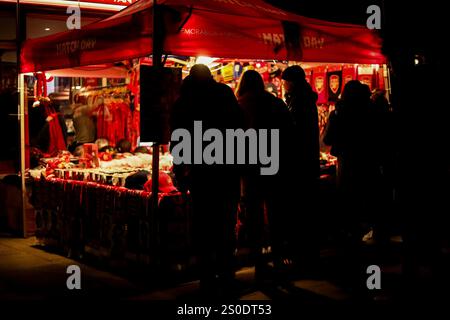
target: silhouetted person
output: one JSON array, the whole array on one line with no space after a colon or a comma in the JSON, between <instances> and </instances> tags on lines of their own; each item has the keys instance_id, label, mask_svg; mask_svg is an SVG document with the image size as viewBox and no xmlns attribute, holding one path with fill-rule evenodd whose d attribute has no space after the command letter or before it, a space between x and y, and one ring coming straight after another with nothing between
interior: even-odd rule
<instances>
[{"instance_id":1,"label":"silhouetted person","mask_svg":"<svg viewBox=\"0 0 450 320\"><path fill-rule=\"evenodd\" d=\"M367 208L373 206L368 202L373 200L373 196L375 191L380 173L379 146L379 136L374 113L371 107L370 92L369 87L356 80L352 80L347 83L344 89L341 101L336 104L336 109L330 114L328 126L324 138L324 143L331 146L331 153L338 157L338 167L337 178L340 191L350 209L349 213L354 214L353 222L367 220Z\"/></svg>"},{"instance_id":2,"label":"silhouetted person","mask_svg":"<svg viewBox=\"0 0 450 320\"><path fill-rule=\"evenodd\" d=\"M304 70L299 66L292 66L283 71L282 78L287 106L293 117L295 126L291 148L292 154L292 182L291 186L292 192L290 196L292 204L291 212L292 220L289 224L291 237L292 258L297 261L297 265L300 269L310 267L314 268L314 263L318 262L319 254L316 223L315 221L318 209L314 209L316 205L317 185L320 170L319 155L319 133L318 112L316 104L317 94L313 92L306 80Z\"/></svg>"},{"instance_id":3,"label":"silhouetted person","mask_svg":"<svg viewBox=\"0 0 450 320\"><path fill-rule=\"evenodd\" d=\"M378 183L376 193L379 211L374 214L373 221L373 237L377 244L382 245L383 249L387 249L386 245L388 244L391 232L396 223L395 218L395 213L393 210L393 197L395 170L396 136L394 128L394 114L390 109L390 105L386 97L386 91L377 89L372 94L371 99L372 103L371 108L371 115L374 133L374 147L372 156L378 163L380 168Z\"/></svg>"},{"instance_id":4,"label":"silhouetted person","mask_svg":"<svg viewBox=\"0 0 450 320\"><path fill-rule=\"evenodd\" d=\"M201 273L200 278L201 291L208 297L215 293L217 288L227 291L233 282L234 274L235 229L240 186L240 177L235 167L228 165L196 165L174 165L174 172L181 188L190 190L193 209L193 235ZM195 120L202 121L203 131L209 128L215 128L219 130L225 135L225 128L238 128L240 116L238 103L231 89L226 85L217 83L212 79L210 71L205 65L194 65L191 70L189 75L183 82L179 98L174 105L172 119L172 130L183 128L188 130L194 138L193 127ZM171 147L175 146L171 142Z\"/></svg>"},{"instance_id":5,"label":"silhouetted person","mask_svg":"<svg viewBox=\"0 0 450 320\"><path fill-rule=\"evenodd\" d=\"M285 198L283 186L289 178L290 168L287 162L290 156L289 141L293 127L293 120L284 102L265 90L264 82L260 74L252 69L244 73L240 81L237 92L238 100L244 115L244 129L278 129L280 133L280 140L279 171L274 175L261 175L259 165L249 165L244 172L243 181L243 193L245 201L246 215L246 221L252 258L255 265L255 277L258 282L263 279L267 264L262 255L262 249L264 245L264 211L267 211L270 233L270 241L276 265L280 263L283 256L283 244L286 239L283 224L286 220L286 211L282 209Z\"/></svg>"},{"instance_id":6,"label":"silhouetted person","mask_svg":"<svg viewBox=\"0 0 450 320\"><path fill-rule=\"evenodd\" d=\"M363 275L361 271L359 252L364 234L368 231L367 224L373 221L375 215L380 214L377 209L379 203L380 167L378 158L377 141L378 135L374 120L374 115L371 108L370 89L365 85L356 80L352 80L345 85L341 100L336 105L336 109L330 115L324 138L324 143L331 146L331 153L338 158L337 170L338 192L342 207L340 208L342 225L340 230L344 233L343 253L344 269L349 278L347 284L355 285L352 280L359 281Z\"/></svg>"}]
</instances>

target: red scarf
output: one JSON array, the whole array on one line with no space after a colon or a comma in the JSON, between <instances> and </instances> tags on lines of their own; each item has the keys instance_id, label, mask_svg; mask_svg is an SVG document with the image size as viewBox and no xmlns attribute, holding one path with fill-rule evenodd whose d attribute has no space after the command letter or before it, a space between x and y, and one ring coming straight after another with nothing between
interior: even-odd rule
<instances>
[{"instance_id":1,"label":"red scarf","mask_svg":"<svg viewBox=\"0 0 450 320\"><path fill-rule=\"evenodd\" d=\"M47 116L53 118L48 122L49 132L49 147L47 153L52 155L57 153L62 150L66 150L66 145L63 134L61 126L59 122L58 114L55 111L53 107L49 105L45 105L45 112Z\"/></svg>"}]
</instances>

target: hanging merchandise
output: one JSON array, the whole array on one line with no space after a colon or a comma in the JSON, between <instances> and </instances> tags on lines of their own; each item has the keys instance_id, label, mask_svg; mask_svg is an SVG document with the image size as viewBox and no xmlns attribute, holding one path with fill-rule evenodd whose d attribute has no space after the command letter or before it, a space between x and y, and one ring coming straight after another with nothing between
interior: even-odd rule
<instances>
[{"instance_id":1,"label":"hanging merchandise","mask_svg":"<svg viewBox=\"0 0 450 320\"><path fill-rule=\"evenodd\" d=\"M268 80L265 84L265 89L270 93L277 97L282 98L281 77L281 71L277 66L269 65L268 63Z\"/></svg>"},{"instance_id":2,"label":"hanging merchandise","mask_svg":"<svg viewBox=\"0 0 450 320\"><path fill-rule=\"evenodd\" d=\"M326 79L325 68L323 67L318 67L313 69L312 79L313 81L312 85L312 89L318 94L318 98L317 102L318 104L322 104L327 103Z\"/></svg>"},{"instance_id":3,"label":"hanging merchandise","mask_svg":"<svg viewBox=\"0 0 450 320\"><path fill-rule=\"evenodd\" d=\"M378 81L377 84L377 88L381 89L379 90L384 90L385 88L384 71L385 71L383 67L381 65L381 67L378 71L376 75Z\"/></svg>"},{"instance_id":4,"label":"hanging merchandise","mask_svg":"<svg viewBox=\"0 0 450 320\"><path fill-rule=\"evenodd\" d=\"M336 102L339 98L342 88L342 71L335 71L331 72L328 72L327 75L328 101L332 102Z\"/></svg>"},{"instance_id":5,"label":"hanging merchandise","mask_svg":"<svg viewBox=\"0 0 450 320\"><path fill-rule=\"evenodd\" d=\"M373 70L372 66L360 66L358 70L358 80L362 83L369 86L370 90L374 89L373 88Z\"/></svg>"},{"instance_id":6,"label":"hanging merchandise","mask_svg":"<svg viewBox=\"0 0 450 320\"><path fill-rule=\"evenodd\" d=\"M378 76L378 72L377 68L374 67L373 69L372 78L372 83L371 90L373 90L377 88L380 88L380 85Z\"/></svg>"},{"instance_id":7,"label":"hanging merchandise","mask_svg":"<svg viewBox=\"0 0 450 320\"><path fill-rule=\"evenodd\" d=\"M277 90L277 95L279 98L283 98L282 95L282 86L281 75L281 71L282 70L278 69L270 76L272 76L272 80L271 80L273 84Z\"/></svg>"},{"instance_id":8,"label":"hanging merchandise","mask_svg":"<svg viewBox=\"0 0 450 320\"><path fill-rule=\"evenodd\" d=\"M233 65L234 64L230 63L221 68L221 72L223 79L223 80L225 83L230 82L233 80Z\"/></svg>"},{"instance_id":9,"label":"hanging merchandise","mask_svg":"<svg viewBox=\"0 0 450 320\"><path fill-rule=\"evenodd\" d=\"M352 65L347 65L343 67L342 71L342 75L343 87L350 81L352 80L356 80L357 79L356 70L356 66Z\"/></svg>"},{"instance_id":10,"label":"hanging merchandise","mask_svg":"<svg viewBox=\"0 0 450 320\"><path fill-rule=\"evenodd\" d=\"M233 76L235 80L239 79L243 71L243 68L241 63L239 62L235 62L233 72Z\"/></svg>"},{"instance_id":11,"label":"hanging merchandise","mask_svg":"<svg viewBox=\"0 0 450 320\"><path fill-rule=\"evenodd\" d=\"M47 97L47 82L49 82L53 81L53 77L50 77L48 80L44 72L37 72L39 73L34 73L34 76L36 79L34 86L34 96L36 101L37 101L42 97Z\"/></svg>"},{"instance_id":12,"label":"hanging merchandise","mask_svg":"<svg viewBox=\"0 0 450 320\"><path fill-rule=\"evenodd\" d=\"M304 70L305 72L305 78L309 85L310 84L312 87L312 69L306 69Z\"/></svg>"},{"instance_id":13,"label":"hanging merchandise","mask_svg":"<svg viewBox=\"0 0 450 320\"><path fill-rule=\"evenodd\" d=\"M242 74L243 73L244 73L249 70L255 70L255 66L252 64L248 63L244 63L243 70Z\"/></svg>"},{"instance_id":14,"label":"hanging merchandise","mask_svg":"<svg viewBox=\"0 0 450 320\"><path fill-rule=\"evenodd\" d=\"M319 134L322 138L329 118L330 110L329 112L330 107L329 106L325 104L320 104L322 105L318 105L318 109L319 129Z\"/></svg>"},{"instance_id":15,"label":"hanging merchandise","mask_svg":"<svg viewBox=\"0 0 450 320\"><path fill-rule=\"evenodd\" d=\"M97 87L99 84L99 78L85 78L84 82L84 86L89 87L87 88L92 87Z\"/></svg>"},{"instance_id":16,"label":"hanging merchandise","mask_svg":"<svg viewBox=\"0 0 450 320\"><path fill-rule=\"evenodd\" d=\"M263 80L266 84L269 80L270 75L269 73L268 64L263 62L257 62L255 66L256 66L256 71L260 74L263 79Z\"/></svg>"},{"instance_id":17,"label":"hanging merchandise","mask_svg":"<svg viewBox=\"0 0 450 320\"><path fill-rule=\"evenodd\" d=\"M364 75L359 75L358 78L360 82L368 86L369 86L370 90L372 90L372 75L367 75L368 74Z\"/></svg>"},{"instance_id":18,"label":"hanging merchandise","mask_svg":"<svg viewBox=\"0 0 450 320\"><path fill-rule=\"evenodd\" d=\"M140 136L140 94L139 85L140 79L139 68L139 64L136 64L130 72L130 82L128 85L128 89L131 93L131 99L130 108L132 112L131 127L129 133L128 131L129 137L129 141L131 142L131 146L133 150L137 147L138 140Z\"/></svg>"},{"instance_id":19,"label":"hanging merchandise","mask_svg":"<svg viewBox=\"0 0 450 320\"><path fill-rule=\"evenodd\" d=\"M117 87L110 87L94 90L83 91L80 95L87 96L88 101L94 105L95 105L94 114L96 115L97 123L97 138L103 138L107 139L110 145L114 145L122 139L127 139L134 147L137 141L135 125L136 120L134 117L137 112L135 108L132 112L130 106L131 104L129 86L119 86Z\"/></svg>"},{"instance_id":20,"label":"hanging merchandise","mask_svg":"<svg viewBox=\"0 0 450 320\"><path fill-rule=\"evenodd\" d=\"M38 108L44 108L44 112L46 116L46 120L48 125L49 134L49 138L48 149L46 150L49 155L55 155L62 150L66 150L66 145L62 127L61 128L60 118L59 114L56 112L49 98L41 98L39 101Z\"/></svg>"}]
</instances>

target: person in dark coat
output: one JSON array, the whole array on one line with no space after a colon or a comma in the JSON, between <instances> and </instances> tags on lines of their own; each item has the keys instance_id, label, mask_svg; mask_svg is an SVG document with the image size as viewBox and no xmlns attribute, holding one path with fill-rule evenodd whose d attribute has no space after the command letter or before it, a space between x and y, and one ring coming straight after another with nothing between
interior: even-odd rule
<instances>
[{"instance_id":1,"label":"person in dark coat","mask_svg":"<svg viewBox=\"0 0 450 320\"><path fill-rule=\"evenodd\" d=\"M262 256L262 249L264 245L264 213L267 212L270 236L270 242L275 265L279 264L284 255L283 250L283 245L286 240L284 226L286 210L283 210L284 199L283 186L285 181L289 179L289 169L288 165L290 141L293 128L293 120L284 102L265 90L263 79L259 73L253 70L249 70L244 73L240 81L237 93L239 103L243 112L245 129L278 129L280 134L279 149L279 165L278 172L274 175L260 175L260 165L249 165L245 170L242 183L245 202L246 221L252 258L255 265L255 276L257 283L266 279L267 263Z\"/></svg>"},{"instance_id":2,"label":"person in dark coat","mask_svg":"<svg viewBox=\"0 0 450 320\"><path fill-rule=\"evenodd\" d=\"M386 97L386 90L377 89L372 92L371 103L371 114L374 133L375 143L373 155L379 166L379 176L377 189L379 208L374 216L372 220L372 239L379 245L381 253L386 250L389 243L390 235L397 223L394 218L396 215L393 209L394 192L395 184L394 182L395 172L396 136L394 123L395 119L394 114Z\"/></svg>"},{"instance_id":3,"label":"person in dark coat","mask_svg":"<svg viewBox=\"0 0 450 320\"><path fill-rule=\"evenodd\" d=\"M193 216L193 229L194 243L199 261L200 273L200 288L202 293L209 297L213 297L215 293L230 293L234 277L234 256L236 236L235 232L238 202L240 193L240 176L236 167L229 165L214 164L210 165L202 164L182 164L174 166L174 172L180 189L189 190L192 198ZM174 105L171 121L172 131L180 128L188 130L194 138L194 121L202 121L203 132L211 128L219 129L225 137L225 129L234 129L240 127L240 110L235 96L230 87L214 81L208 68L204 65L199 64L192 67L189 75L183 82L179 98ZM175 146L172 141L171 148Z\"/></svg>"},{"instance_id":4,"label":"person in dark coat","mask_svg":"<svg viewBox=\"0 0 450 320\"><path fill-rule=\"evenodd\" d=\"M340 193L352 224L361 223L368 218L368 211L362 208L370 209L374 204L372 200L377 191L375 187L379 185L380 169L380 160L378 142L378 129L375 125L376 118L371 107L370 92L368 87L356 80L352 80L345 85L341 101L337 103L335 111L331 113L327 129L324 138L324 143L332 147L331 153L338 157L338 169L337 176ZM354 230L356 239L361 238L359 233L365 231L358 228Z\"/></svg>"},{"instance_id":5,"label":"person in dark coat","mask_svg":"<svg viewBox=\"0 0 450 320\"><path fill-rule=\"evenodd\" d=\"M291 258L295 265L301 269L314 269L319 256L316 221L318 210L315 199L317 198L317 184L320 172L319 151L319 131L318 112L316 104L317 95L306 81L304 70L299 66L291 66L284 70L282 77L286 102L295 124L291 147L292 159L292 176L290 202L292 203L290 228L291 242Z\"/></svg>"},{"instance_id":6,"label":"person in dark coat","mask_svg":"<svg viewBox=\"0 0 450 320\"><path fill-rule=\"evenodd\" d=\"M369 87L356 80L351 80L345 85L341 100L336 105L335 111L331 113L324 137L324 143L331 146L331 153L338 157L337 172L337 185L341 208L339 211L343 213L340 219L342 225L338 227L342 232L343 247L341 247L345 273L348 278L347 283L358 288L363 289L359 280L363 275L363 261L360 256L360 249L364 235L369 231L368 227L380 213L380 191L381 181L378 145L379 134L375 116L371 107Z\"/></svg>"}]
</instances>

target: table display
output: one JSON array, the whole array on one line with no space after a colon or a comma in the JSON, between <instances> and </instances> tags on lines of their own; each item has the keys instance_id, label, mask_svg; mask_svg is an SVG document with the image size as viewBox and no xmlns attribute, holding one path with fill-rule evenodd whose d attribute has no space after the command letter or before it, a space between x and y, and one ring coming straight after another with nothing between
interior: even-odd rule
<instances>
[{"instance_id":1,"label":"table display","mask_svg":"<svg viewBox=\"0 0 450 320\"><path fill-rule=\"evenodd\" d=\"M151 205L151 193L144 191L127 189L122 187L108 186L92 182L88 182L50 178L33 179L29 181L31 192L31 201L36 211L36 237L43 244L62 248L66 254L72 253L81 255L88 253L98 257L103 257L119 260L129 260L149 264L161 263L162 260L172 260L178 263L186 262L189 258L191 246L190 233L190 217L189 196L178 192L169 194L158 193L158 209L155 214Z\"/></svg>"}]
</instances>

